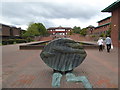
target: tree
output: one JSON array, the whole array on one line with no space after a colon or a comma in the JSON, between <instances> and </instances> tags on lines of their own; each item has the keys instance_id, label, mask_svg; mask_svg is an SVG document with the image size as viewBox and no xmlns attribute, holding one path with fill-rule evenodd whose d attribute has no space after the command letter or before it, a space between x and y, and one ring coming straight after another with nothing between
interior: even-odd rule
<instances>
[{"instance_id":1,"label":"tree","mask_svg":"<svg viewBox=\"0 0 120 90\"><path fill-rule=\"evenodd\" d=\"M86 36L87 32L87 28L83 28L80 32L81 35Z\"/></svg>"},{"instance_id":2,"label":"tree","mask_svg":"<svg viewBox=\"0 0 120 90\"><path fill-rule=\"evenodd\" d=\"M111 25L110 25L108 30L106 32L106 36L111 36Z\"/></svg>"},{"instance_id":3,"label":"tree","mask_svg":"<svg viewBox=\"0 0 120 90\"><path fill-rule=\"evenodd\" d=\"M40 35L44 35L43 36L47 34L48 34L48 33L45 27L42 23L35 23L37 27L40 34Z\"/></svg>"},{"instance_id":4,"label":"tree","mask_svg":"<svg viewBox=\"0 0 120 90\"><path fill-rule=\"evenodd\" d=\"M73 33L72 29L69 33L68 31L68 35L72 35Z\"/></svg>"},{"instance_id":5,"label":"tree","mask_svg":"<svg viewBox=\"0 0 120 90\"><path fill-rule=\"evenodd\" d=\"M76 26L74 26L73 29L73 33L75 33L80 34L81 28Z\"/></svg>"},{"instance_id":6,"label":"tree","mask_svg":"<svg viewBox=\"0 0 120 90\"><path fill-rule=\"evenodd\" d=\"M34 23L29 25L27 30L26 33L23 34L23 36L27 36L25 37L32 36L36 36L40 35L40 34L36 25Z\"/></svg>"},{"instance_id":7,"label":"tree","mask_svg":"<svg viewBox=\"0 0 120 90\"><path fill-rule=\"evenodd\" d=\"M105 35L106 34L102 33L98 36L101 37L105 37Z\"/></svg>"},{"instance_id":8,"label":"tree","mask_svg":"<svg viewBox=\"0 0 120 90\"><path fill-rule=\"evenodd\" d=\"M43 36L47 34L48 34L48 33L45 27L42 23L30 23L26 32L26 33L23 34L24 37L28 37L39 36L39 35Z\"/></svg>"}]
</instances>

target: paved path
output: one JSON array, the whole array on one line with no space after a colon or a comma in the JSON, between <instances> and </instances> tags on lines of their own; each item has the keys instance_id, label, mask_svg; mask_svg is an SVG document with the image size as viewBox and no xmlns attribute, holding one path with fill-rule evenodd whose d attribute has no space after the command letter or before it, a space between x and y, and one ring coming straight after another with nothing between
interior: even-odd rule
<instances>
[{"instance_id":1,"label":"paved path","mask_svg":"<svg viewBox=\"0 0 120 90\"><path fill-rule=\"evenodd\" d=\"M20 45L8 45L2 47L3 51L2 52L2 56L3 74L3 88L52 88L51 85L52 73L53 73L51 68L44 64L39 55L41 51L42 50L19 50L18 47ZM81 76L83 75L87 77L92 85L93 85L93 88L117 88L118 86L118 54L117 49L112 50L110 53L108 53L104 50L103 52L99 52L98 50L94 49L95 50L90 49L86 49L87 54L88 54L85 60L80 66L75 69L73 73L77 76ZM65 77L64 75L61 82L61 88L83 88L83 85L80 83L74 83L66 82Z\"/></svg>"}]
</instances>

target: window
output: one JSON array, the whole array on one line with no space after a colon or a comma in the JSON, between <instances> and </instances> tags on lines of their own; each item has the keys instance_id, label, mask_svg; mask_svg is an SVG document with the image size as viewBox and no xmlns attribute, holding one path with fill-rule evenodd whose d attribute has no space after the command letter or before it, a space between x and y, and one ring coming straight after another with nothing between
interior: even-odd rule
<instances>
[{"instance_id":1,"label":"window","mask_svg":"<svg viewBox=\"0 0 120 90\"><path fill-rule=\"evenodd\" d=\"M13 36L13 31L10 27L10 36Z\"/></svg>"}]
</instances>

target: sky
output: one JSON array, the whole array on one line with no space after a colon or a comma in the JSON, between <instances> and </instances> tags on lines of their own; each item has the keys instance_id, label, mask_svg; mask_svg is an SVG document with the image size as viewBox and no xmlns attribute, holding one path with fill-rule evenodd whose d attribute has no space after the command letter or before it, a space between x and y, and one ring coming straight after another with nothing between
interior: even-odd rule
<instances>
[{"instance_id":1,"label":"sky","mask_svg":"<svg viewBox=\"0 0 120 90\"><path fill-rule=\"evenodd\" d=\"M60 26L65 27L71 27L78 26L82 28L84 28L90 25L92 25L96 27L98 25L97 21L99 21L107 17L111 16L111 13L105 12L101 12L101 10L102 10L117 0L1 0L0 11L2 12L0 15L0 23L13 26L20 27L25 30L26 30L28 26L31 22L36 23L43 23L43 25L47 28L52 27L56 27Z\"/></svg>"}]
</instances>

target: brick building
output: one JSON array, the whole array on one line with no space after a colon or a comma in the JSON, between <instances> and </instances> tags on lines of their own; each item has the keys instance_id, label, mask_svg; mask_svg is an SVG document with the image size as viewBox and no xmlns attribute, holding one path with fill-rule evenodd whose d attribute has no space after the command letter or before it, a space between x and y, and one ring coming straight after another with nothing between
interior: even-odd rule
<instances>
[{"instance_id":1,"label":"brick building","mask_svg":"<svg viewBox=\"0 0 120 90\"><path fill-rule=\"evenodd\" d=\"M47 29L49 32L50 33L53 35L66 35L73 29L69 27L63 27L59 26L61 27L51 27Z\"/></svg>"},{"instance_id":2,"label":"brick building","mask_svg":"<svg viewBox=\"0 0 120 90\"><path fill-rule=\"evenodd\" d=\"M111 20L111 16L108 17L103 19L97 22L98 24L97 28L96 26L92 33L93 34L99 36L102 34L107 34L107 31L110 30Z\"/></svg>"},{"instance_id":3,"label":"brick building","mask_svg":"<svg viewBox=\"0 0 120 90\"><path fill-rule=\"evenodd\" d=\"M23 30L20 28L15 27L3 24L0 24L0 29L1 27L0 32L0 37L2 37L2 40L9 39L20 38L22 37L20 37L22 32L26 30Z\"/></svg>"},{"instance_id":4,"label":"brick building","mask_svg":"<svg viewBox=\"0 0 120 90\"><path fill-rule=\"evenodd\" d=\"M113 43L114 46L118 47L119 46L120 48L120 0L117 0L117 1L113 3L107 7L103 10L101 11L104 12L111 12L112 13L111 24L111 28L112 28L111 32L111 36Z\"/></svg>"}]
</instances>

